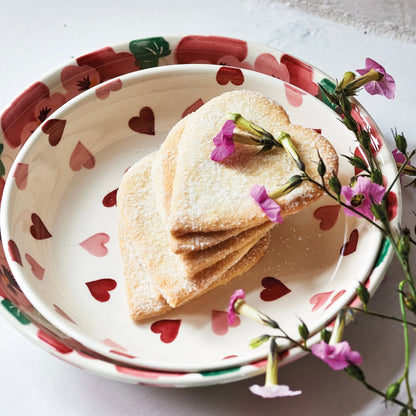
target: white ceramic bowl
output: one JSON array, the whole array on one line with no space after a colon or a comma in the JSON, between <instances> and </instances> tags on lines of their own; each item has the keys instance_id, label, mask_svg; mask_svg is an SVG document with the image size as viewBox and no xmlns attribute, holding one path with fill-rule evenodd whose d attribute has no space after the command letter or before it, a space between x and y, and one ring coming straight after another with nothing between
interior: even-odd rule
<instances>
[{"instance_id":1,"label":"white ceramic bowl","mask_svg":"<svg viewBox=\"0 0 416 416\"><path fill-rule=\"evenodd\" d=\"M16 171L10 166L19 154L22 145L45 117L79 94L85 88L108 81L123 74L154 66L185 64L196 62L231 65L264 73L287 81L286 91L293 90L289 85L294 85L324 101L319 89L319 84L331 89L334 85L332 80L318 69L282 51L237 39L195 35L182 37L158 37L134 40L125 44L101 49L80 57L62 67L55 70L43 79L30 86L3 111L1 118L3 147L1 157L5 170L0 179L0 190L2 190L6 177ZM144 361L127 358L122 364L118 360L125 352L124 345L109 352L110 346L101 339L96 343L96 333L88 331L83 322L81 331L71 329L67 334L40 315L22 291L10 271L10 265L20 270L13 259L15 254L9 255L9 262L1 252L0 258L1 266L0 293L1 305L0 314L18 330L47 351L76 366L113 379L134 383L141 382L163 386L194 386L228 382L257 375L265 371L264 351L259 351L257 356L250 355L247 364L241 366L242 360L227 360L227 367L220 371L193 372L189 371L179 372L145 369L140 364L151 365L151 357L145 357ZM374 122L357 102L357 116L371 131L372 139L377 145L377 156L387 181L394 175L394 163L389 150ZM384 243L373 266L364 280L371 294L376 290L392 257L392 250ZM313 313L328 306L332 317L334 295L340 293L329 290L316 295L311 306L316 308ZM302 355L298 348L292 348L282 356L281 365L287 364ZM53 320L57 319L66 331L69 324L57 316L56 309L46 303L41 309L47 309ZM400 216L401 203L399 187L393 189L397 197L397 220ZM36 260L33 254L23 252L20 261L28 270L29 266L27 254ZM87 338L92 349L72 338L70 334ZM208 363L198 362L196 368L212 368L214 362L210 359ZM338 308L349 296L344 293L334 307ZM31 296L35 296L43 304L41 294L30 289ZM238 328L231 328L229 333L238 329L245 333L247 328L246 323ZM2 228L3 241L8 253L9 247ZM294 91L292 98L299 101L302 97ZM55 263L57 258L47 259L47 265ZM25 177L23 168L17 181ZM223 341L224 336L214 338L216 342ZM41 269L35 267L36 274L41 275ZM352 298L351 302L357 305L357 298ZM111 203L111 191L106 201ZM243 336L238 344L245 344ZM272 307L271 314L275 317L275 311ZM319 340L319 336L314 336L313 341ZM106 356L102 355L98 351L106 352ZM171 368L171 363L165 363L167 367ZM219 308L224 307L222 299ZM354 269L354 281L357 274ZM122 303L122 296L118 295Z\"/></svg>"},{"instance_id":2,"label":"white ceramic bowl","mask_svg":"<svg viewBox=\"0 0 416 416\"><path fill-rule=\"evenodd\" d=\"M2 233L10 266L17 282L36 309L57 328L89 348L109 358L130 364L167 371L209 371L256 361L266 354L267 347L251 351L247 344L264 330L252 322L245 322L236 328L226 325L226 309L229 297L235 288L244 287L250 303L277 319L292 337L298 338L297 329L300 318L314 334L335 317L338 311L354 297L357 282L365 281L375 262L381 243L380 233L355 218L346 219L330 199L323 198L316 204L289 219L274 231L270 248L260 263L243 276L183 307L143 324L135 324L128 317L117 237L117 210L114 204L114 194L125 170L150 151L156 150L172 126L191 109L228 90L243 88L258 91L275 99L286 109L293 123L318 129L333 143L339 155L347 153L354 144L352 134L340 123L337 115L321 101L279 80L255 72L209 65L176 65L137 72L114 79L73 99L58 110L36 130L15 159L4 193L2 216ZM352 168L341 158L340 177L344 182L353 174ZM177 335L166 340L163 333L173 326L177 329ZM289 348L288 342L282 342L282 349ZM340 254L345 243L349 248Z\"/></svg>"}]
</instances>

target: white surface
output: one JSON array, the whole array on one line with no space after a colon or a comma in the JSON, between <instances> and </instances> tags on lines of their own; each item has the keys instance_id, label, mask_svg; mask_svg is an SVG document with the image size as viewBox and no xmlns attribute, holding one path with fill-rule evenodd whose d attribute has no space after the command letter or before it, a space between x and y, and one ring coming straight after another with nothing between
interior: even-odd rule
<instances>
[{"instance_id":1,"label":"white surface","mask_svg":"<svg viewBox=\"0 0 416 416\"><path fill-rule=\"evenodd\" d=\"M416 91L412 77L416 62L416 43L363 31L352 26L326 20L289 7L283 3L255 0L225 2L217 0L203 1L126 1L117 3L111 0L86 2L74 0L63 5L51 1L37 2L14 1L3 5L0 17L0 45L2 56L0 71L0 107L5 107L16 95L51 69L66 62L70 59L101 47L148 36L168 34L211 34L226 35L259 42L282 49L317 66L334 77L341 77L344 71L363 67L365 58L369 56L383 64L395 78L398 85L394 102L361 94L360 98L391 143L390 129L395 127L404 132L412 146L416 145L414 116L416 109ZM89 374L54 358L27 340L5 321L0 319L0 410L5 415L190 415L362 415L389 415L398 413L398 409L390 406L386 409L380 398L369 393L343 373L335 373L324 364L308 356L280 370L279 381L303 392L301 396L286 399L264 400L251 395L246 389L250 384L263 382L262 377L222 386L190 389L167 389L122 384ZM369 381L384 389L400 376L402 368L400 357L403 350L400 325L361 317L346 330L346 339L365 356L363 365ZM374 308L397 314L395 289L400 278L398 263L394 262L373 301ZM412 228L416 221L412 212L416 202L414 189L407 188L404 193L404 222ZM412 358L416 360L416 349L413 341ZM414 379L411 385L416 392L416 383ZM415 270L416 260L413 255L412 263Z\"/></svg>"}]
</instances>

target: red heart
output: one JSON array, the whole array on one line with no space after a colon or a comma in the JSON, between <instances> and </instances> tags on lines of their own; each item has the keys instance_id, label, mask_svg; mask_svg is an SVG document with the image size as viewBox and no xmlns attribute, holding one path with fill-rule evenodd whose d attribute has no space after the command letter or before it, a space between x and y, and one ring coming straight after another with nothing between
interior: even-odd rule
<instances>
[{"instance_id":1,"label":"red heart","mask_svg":"<svg viewBox=\"0 0 416 416\"><path fill-rule=\"evenodd\" d=\"M138 133L146 134L151 135L155 135L155 120L153 110L149 107L143 107L140 111L139 116L132 117L129 121L129 127L134 131Z\"/></svg>"},{"instance_id":2,"label":"red heart","mask_svg":"<svg viewBox=\"0 0 416 416\"><path fill-rule=\"evenodd\" d=\"M117 188L105 195L102 201L103 206L107 207L111 207L116 205L117 200L117 196L118 188Z\"/></svg>"},{"instance_id":3,"label":"red heart","mask_svg":"<svg viewBox=\"0 0 416 416\"><path fill-rule=\"evenodd\" d=\"M344 256L350 255L356 251L359 238L359 233L357 229L354 229L351 233L348 241L341 247L340 254Z\"/></svg>"},{"instance_id":4,"label":"red heart","mask_svg":"<svg viewBox=\"0 0 416 416\"><path fill-rule=\"evenodd\" d=\"M338 218L340 210L340 205L330 205L326 206L322 206L318 208L314 211L313 215L316 219L320 220L320 229L325 231L331 229L335 224Z\"/></svg>"},{"instance_id":5,"label":"red heart","mask_svg":"<svg viewBox=\"0 0 416 416\"><path fill-rule=\"evenodd\" d=\"M312 310L313 311L314 311L322 307L325 303L330 297L332 295L333 291L329 291L331 292L325 292L319 293L315 295L310 298L309 303L313 305Z\"/></svg>"},{"instance_id":6,"label":"red heart","mask_svg":"<svg viewBox=\"0 0 416 416\"><path fill-rule=\"evenodd\" d=\"M221 66L217 72L216 77L216 81L221 85L225 85L229 82L230 82L235 85L239 85L243 84L244 80L244 76L240 68L231 67L225 66Z\"/></svg>"},{"instance_id":7,"label":"red heart","mask_svg":"<svg viewBox=\"0 0 416 416\"><path fill-rule=\"evenodd\" d=\"M25 189L27 185L28 173L28 164L24 163L17 163L16 167L14 171L13 176L15 178L16 186L21 190Z\"/></svg>"},{"instance_id":8,"label":"red heart","mask_svg":"<svg viewBox=\"0 0 416 416\"><path fill-rule=\"evenodd\" d=\"M86 284L91 294L94 298L100 302L107 302L110 298L110 294L109 292L115 289L118 283L113 279L107 278L97 280L88 282Z\"/></svg>"},{"instance_id":9,"label":"red heart","mask_svg":"<svg viewBox=\"0 0 416 416\"><path fill-rule=\"evenodd\" d=\"M16 244L13 240L9 240L8 243L8 247L9 253L13 261L17 262L20 266L23 266L21 256L18 248Z\"/></svg>"},{"instance_id":10,"label":"red heart","mask_svg":"<svg viewBox=\"0 0 416 416\"><path fill-rule=\"evenodd\" d=\"M151 326L151 331L156 334L160 334L160 340L164 343L169 343L173 342L176 338L181 324L181 320L165 319L154 322Z\"/></svg>"},{"instance_id":11,"label":"red heart","mask_svg":"<svg viewBox=\"0 0 416 416\"><path fill-rule=\"evenodd\" d=\"M182 118L195 111L199 108L205 103L203 101L200 97L199 99L195 101L195 102L186 108L182 115Z\"/></svg>"},{"instance_id":12,"label":"red heart","mask_svg":"<svg viewBox=\"0 0 416 416\"><path fill-rule=\"evenodd\" d=\"M390 191L387 195L386 200L387 212L389 221L390 221L396 217L398 208L398 204L397 195L392 191Z\"/></svg>"},{"instance_id":13,"label":"red heart","mask_svg":"<svg viewBox=\"0 0 416 416\"><path fill-rule=\"evenodd\" d=\"M273 301L291 292L291 290L280 281L277 278L270 277L263 278L261 283L265 289L260 293L260 296L263 301Z\"/></svg>"},{"instance_id":14,"label":"red heart","mask_svg":"<svg viewBox=\"0 0 416 416\"><path fill-rule=\"evenodd\" d=\"M47 121L46 121L44 125L42 127L42 131L46 134L47 134L49 138L49 142L51 146L56 146L60 141L61 140L66 123L66 120L58 119L51 119Z\"/></svg>"},{"instance_id":15,"label":"red heart","mask_svg":"<svg viewBox=\"0 0 416 416\"><path fill-rule=\"evenodd\" d=\"M26 252L25 257L31 268L33 274L37 279L42 280L44 276L45 270L44 268L37 263L35 259L28 254Z\"/></svg>"},{"instance_id":16,"label":"red heart","mask_svg":"<svg viewBox=\"0 0 416 416\"><path fill-rule=\"evenodd\" d=\"M120 90L122 86L122 82L121 80L117 78L99 86L95 90L97 98L104 100L104 99L109 98L108 97L112 91L116 91Z\"/></svg>"},{"instance_id":17,"label":"red heart","mask_svg":"<svg viewBox=\"0 0 416 416\"><path fill-rule=\"evenodd\" d=\"M236 318L233 324L231 325L228 324L228 313L224 311L212 310L211 315L211 326L214 333L221 336L226 334L228 331L229 326L234 327L238 326L240 324L240 320L238 316Z\"/></svg>"},{"instance_id":18,"label":"red heart","mask_svg":"<svg viewBox=\"0 0 416 416\"><path fill-rule=\"evenodd\" d=\"M40 329L39 329L37 333L37 337L41 340L54 348L59 352L63 354L65 354L69 353L73 351L73 349L65 345L59 341L51 335L44 331Z\"/></svg>"},{"instance_id":19,"label":"red heart","mask_svg":"<svg viewBox=\"0 0 416 416\"><path fill-rule=\"evenodd\" d=\"M87 169L92 169L95 165L95 159L91 152L79 141L75 147L71 155L69 164L71 169L74 171L79 171L83 166Z\"/></svg>"},{"instance_id":20,"label":"red heart","mask_svg":"<svg viewBox=\"0 0 416 416\"><path fill-rule=\"evenodd\" d=\"M104 233L96 233L79 244L82 247L86 250L91 254L98 257L104 257L108 252L108 248L104 245L109 242L110 238L108 234Z\"/></svg>"},{"instance_id":21,"label":"red heart","mask_svg":"<svg viewBox=\"0 0 416 416\"><path fill-rule=\"evenodd\" d=\"M52 235L48 230L41 219L40 218L37 214L33 213L31 217L32 224L30 228L30 232L33 237L38 240L41 240L46 239L52 237Z\"/></svg>"}]
</instances>

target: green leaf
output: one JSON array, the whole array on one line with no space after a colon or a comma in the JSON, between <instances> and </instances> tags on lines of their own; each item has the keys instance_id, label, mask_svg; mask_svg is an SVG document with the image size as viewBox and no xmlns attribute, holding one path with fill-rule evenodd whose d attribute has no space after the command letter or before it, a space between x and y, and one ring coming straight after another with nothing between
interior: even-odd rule
<instances>
[{"instance_id":1,"label":"green leaf","mask_svg":"<svg viewBox=\"0 0 416 416\"><path fill-rule=\"evenodd\" d=\"M134 40L130 42L129 47L130 51L135 57L140 69L144 69L158 66L160 58L167 56L171 54L171 50L169 48L169 43L162 37L152 37L138 40Z\"/></svg>"},{"instance_id":2,"label":"green leaf","mask_svg":"<svg viewBox=\"0 0 416 416\"><path fill-rule=\"evenodd\" d=\"M2 306L18 320L21 324L26 325L30 324L31 322L16 305L13 304L10 300L5 298L1 302Z\"/></svg>"}]
</instances>

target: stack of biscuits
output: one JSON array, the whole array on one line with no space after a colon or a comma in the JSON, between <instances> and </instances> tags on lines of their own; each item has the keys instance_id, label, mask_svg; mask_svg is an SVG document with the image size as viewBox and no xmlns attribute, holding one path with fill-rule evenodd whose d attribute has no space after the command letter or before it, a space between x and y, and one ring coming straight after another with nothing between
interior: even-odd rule
<instances>
[{"instance_id":1,"label":"stack of biscuits","mask_svg":"<svg viewBox=\"0 0 416 416\"><path fill-rule=\"evenodd\" d=\"M274 225L250 196L249 191L254 184L264 185L267 190L272 190L300 171L284 149L277 147L267 152L259 153L259 147L237 143L233 154L221 162L212 161L210 156L214 146L213 139L218 133L231 113L239 113L277 137L281 131L288 132L310 175L320 182L317 170L318 151L329 172L337 171L338 159L335 151L329 142L314 130L292 124L283 108L274 101L256 92L237 90L213 98L197 110L179 121L171 130L157 152L149 154L132 166L124 175L118 191L117 202L119 213L119 242L123 261L127 295L131 318L136 321L159 315L188 302L242 274L255 265L266 251L270 241L270 232ZM299 187L278 199L283 217L296 213L320 197L320 189L306 180Z\"/></svg>"}]
</instances>

